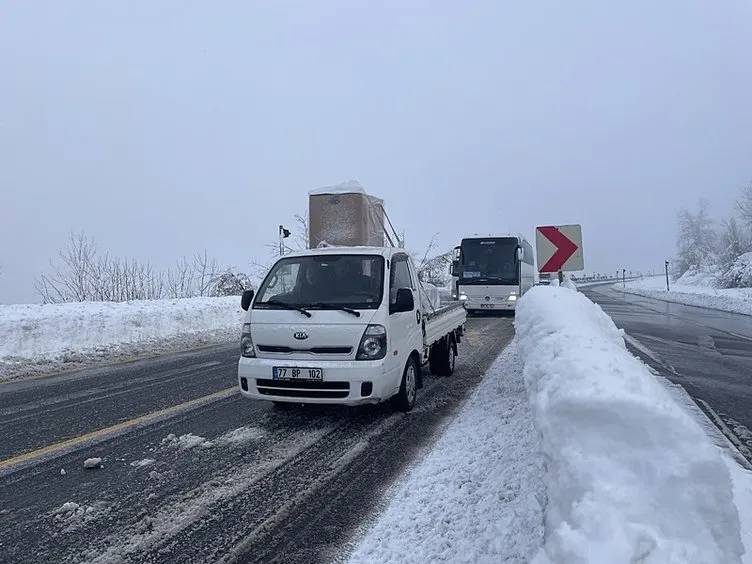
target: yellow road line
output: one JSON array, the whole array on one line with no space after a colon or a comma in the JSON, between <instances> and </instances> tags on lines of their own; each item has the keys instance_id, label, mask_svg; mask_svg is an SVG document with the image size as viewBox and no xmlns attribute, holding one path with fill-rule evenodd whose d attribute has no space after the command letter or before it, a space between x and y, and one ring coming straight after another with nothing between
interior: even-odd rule
<instances>
[{"instance_id":1,"label":"yellow road line","mask_svg":"<svg viewBox=\"0 0 752 564\"><path fill-rule=\"evenodd\" d=\"M84 444L95 444L125 433L136 428L145 426L232 396L238 393L238 388L234 386L208 395L197 398L184 403L140 416L136 418L72 438L0 461L0 474L17 466L27 466L71 451Z\"/></svg>"}]
</instances>

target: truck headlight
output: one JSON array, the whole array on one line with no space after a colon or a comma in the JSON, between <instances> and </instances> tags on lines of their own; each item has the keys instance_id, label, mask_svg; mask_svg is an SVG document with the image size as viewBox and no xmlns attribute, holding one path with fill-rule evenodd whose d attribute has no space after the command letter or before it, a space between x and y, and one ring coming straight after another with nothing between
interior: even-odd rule
<instances>
[{"instance_id":1,"label":"truck headlight","mask_svg":"<svg viewBox=\"0 0 752 564\"><path fill-rule=\"evenodd\" d=\"M511 294L508 298L508 301L515 301L517 300L517 296L515 294Z\"/></svg>"},{"instance_id":2,"label":"truck headlight","mask_svg":"<svg viewBox=\"0 0 752 564\"><path fill-rule=\"evenodd\" d=\"M459 297L459 300L462 301L466 301L468 298L469 297L465 294L461 294Z\"/></svg>"},{"instance_id":3,"label":"truck headlight","mask_svg":"<svg viewBox=\"0 0 752 564\"><path fill-rule=\"evenodd\" d=\"M386 356L387 348L386 330L384 326L380 325L368 325L360 341L356 358L358 360L378 360L382 359Z\"/></svg>"},{"instance_id":4,"label":"truck headlight","mask_svg":"<svg viewBox=\"0 0 752 564\"><path fill-rule=\"evenodd\" d=\"M243 328L241 336L241 356L248 358L256 358L255 349L251 336L250 324L243 324Z\"/></svg>"}]
</instances>

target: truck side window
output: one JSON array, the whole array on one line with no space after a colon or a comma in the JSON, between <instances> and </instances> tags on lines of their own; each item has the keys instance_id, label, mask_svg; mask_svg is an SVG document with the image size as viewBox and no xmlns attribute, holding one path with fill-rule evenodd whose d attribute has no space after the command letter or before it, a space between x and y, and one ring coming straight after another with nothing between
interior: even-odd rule
<instances>
[{"instance_id":1,"label":"truck side window","mask_svg":"<svg viewBox=\"0 0 752 564\"><path fill-rule=\"evenodd\" d=\"M390 303L395 304L397 290L401 288L412 288L413 285L406 257L395 257L392 261L392 265L390 279Z\"/></svg>"}]
</instances>

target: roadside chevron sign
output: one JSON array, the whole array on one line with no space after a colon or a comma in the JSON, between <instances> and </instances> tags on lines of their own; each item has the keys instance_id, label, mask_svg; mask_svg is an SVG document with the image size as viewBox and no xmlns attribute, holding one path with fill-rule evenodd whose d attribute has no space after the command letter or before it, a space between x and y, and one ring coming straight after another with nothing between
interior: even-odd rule
<instances>
[{"instance_id":1,"label":"roadside chevron sign","mask_svg":"<svg viewBox=\"0 0 752 564\"><path fill-rule=\"evenodd\" d=\"M536 228L536 244L538 267L539 273L551 273L561 271L577 271L584 270L584 265L581 224L548 226L540 226Z\"/></svg>"}]
</instances>

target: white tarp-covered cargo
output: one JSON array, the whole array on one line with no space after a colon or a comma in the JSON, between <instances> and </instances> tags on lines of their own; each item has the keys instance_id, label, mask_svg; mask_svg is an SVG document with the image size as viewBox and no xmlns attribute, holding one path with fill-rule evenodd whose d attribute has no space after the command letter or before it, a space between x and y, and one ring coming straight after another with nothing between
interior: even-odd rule
<instances>
[{"instance_id":1,"label":"white tarp-covered cargo","mask_svg":"<svg viewBox=\"0 0 752 564\"><path fill-rule=\"evenodd\" d=\"M357 181L352 180L341 184L318 189L309 192L309 248L316 248L320 243L325 242L331 245L352 246L384 246L384 215L383 200L367 194L363 188Z\"/></svg>"}]
</instances>

